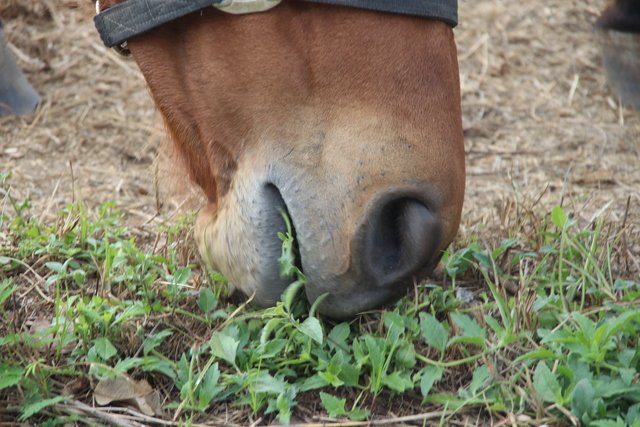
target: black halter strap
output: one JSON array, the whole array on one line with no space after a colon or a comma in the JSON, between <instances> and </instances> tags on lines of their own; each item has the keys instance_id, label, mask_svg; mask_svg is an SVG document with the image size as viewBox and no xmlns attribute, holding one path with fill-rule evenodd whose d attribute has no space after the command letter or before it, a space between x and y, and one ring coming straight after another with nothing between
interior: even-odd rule
<instances>
[{"instance_id":1,"label":"black halter strap","mask_svg":"<svg viewBox=\"0 0 640 427\"><path fill-rule=\"evenodd\" d=\"M225 0L126 0L97 14L94 19L95 24L104 44L108 47L120 46L130 38L186 15L212 5L221 4ZM303 0L310 2L331 4L392 13L411 15L443 21L454 28L457 24L457 0Z\"/></svg>"}]
</instances>

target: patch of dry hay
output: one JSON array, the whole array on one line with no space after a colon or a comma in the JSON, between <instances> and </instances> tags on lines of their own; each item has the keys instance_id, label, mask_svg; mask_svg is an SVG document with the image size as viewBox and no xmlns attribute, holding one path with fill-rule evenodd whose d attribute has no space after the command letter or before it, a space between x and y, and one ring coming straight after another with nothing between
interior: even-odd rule
<instances>
[{"instance_id":1,"label":"patch of dry hay","mask_svg":"<svg viewBox=\"0 0 640 427\"><path fill-rule=\"evenodd\" d=\"M30 15L39 18L45 18L49 13L49 8L46 1L39 0L4 0L0 5L0 17L3 19L14 19L20 16Z\"/></svg>"},{"instance_id":2,"label":"patch of dry hay","mask_svg":"<svg viewBox=\"0 0 640 427\"><path fill-rule=\"evenodd\" d=\"M505 218L526 206L544 211L557 204L569 205L585 222L607 205L610 220L622 222L626 211L626 224L632 227L633 254L640 255L640 234L637 229L640 219L640 114L620 107L607 85L591 26L606 3L602 0L541 0L517 4L507 0L486 0L460 3L460 26L456 33L459 48L467 169L467 187L462 234L487 234L490 230L505 233Z\"/></svg>"},{"instance_id":3,"label":"patch of dry hay","mask_svg":"<svg viewBox=\"0 0 640 427\"><path fill-rule=\"evenodd\" d=\"M93 7L90 1L75 1L13 0L2 4L2 10L12 19L5 19L5 32L11 48L28 77L42 96L43 103L35 114L28 118L0 117L0 171L12 171L12 193L17 200L29 198L34 205L33 211L42 218L50 217L60 208L74 200L83 199L91 210L103 202L114 199L127 215L126 222L140 230L149 228L178 211L175 206L182 204L185 197L167 205L168 215L158 217L157 210L162 207L164 198L159 190L169 185L161 185L159 177L171 176L174 168L171 162L155 164L158 148L165 136L139 70L133 62L122 58L103 46L93 26Z\"/></svg>"}]
</instances>

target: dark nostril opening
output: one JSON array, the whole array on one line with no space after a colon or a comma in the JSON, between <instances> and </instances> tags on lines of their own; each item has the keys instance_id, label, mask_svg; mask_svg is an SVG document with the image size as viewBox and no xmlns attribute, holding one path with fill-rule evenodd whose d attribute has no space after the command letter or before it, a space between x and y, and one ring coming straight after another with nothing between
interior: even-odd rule
<instances>
[{"instance_id":1,"label":"dark nostril opening","mask_svg":"<svg viewBox=\"0 0 640 427\"><path fill-rule=\"evenodd\" d=\"M281 229L284 225L284 222L279 214L275 215L281 210L287 211L287 208L281 193L277 187L274 184L268 183L264 185L264 190L263 194L264 200L264 205L267 206L270 211L270 215L273 215L274 220L279 217L276 221L278 225L277 229Z\"/></svg>"},{"instance_id":2,"label":"dark nostril opening","mask_svg":"<svg viewBox=\"0 0 640 427\"><path fill-rule=\"evenodd\" d=\"M393 200L384 204L379 211L373 213L373 217L366 230L365 245L365 264L381 286L393 284L414 274L422 268L430 264L440 243L440 224L436 214L429 209L423 202L413 198L406 197Z\"/></svg>"},{"instance_id":3,"label":"dark nostril opening","mask_svg":"<svg viewBox=\"0 0 640 427\"><path fill-rule=\"evenodd\" d=\"M288 209L280 191L274 184L269 183L265 185L265 190L264 194L268 204L273 210L269 216L272 218L274 227L272 228L273 236L278 246L279 251L282 247L283 242L278 237L278 232L286 233L287 229L286 224L282 216L283 212L288 218L291 224L291 232L293 239L293 244L292 251L294 258L294 265L302 272L302 268L300 260L298 243L294 224Z\"/></svg>"}]
</instances>

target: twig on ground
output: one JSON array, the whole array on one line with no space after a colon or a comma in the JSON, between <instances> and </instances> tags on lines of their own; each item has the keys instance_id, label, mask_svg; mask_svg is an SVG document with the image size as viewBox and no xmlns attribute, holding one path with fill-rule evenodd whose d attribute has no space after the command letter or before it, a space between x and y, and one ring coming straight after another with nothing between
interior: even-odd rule
<instances>
[{"instance_id":1,"label":"twig on ground","mask_svg":"<svg viewBox=\"0 0 640 427\"><path fill-rule=\"evenodd\" d=\"M434 411L420 414L389 418L376 420L360 421L336 421L329 418L319 417L317 419L325 422L317 423L309 423L291 424L290 427L353 427L379 425L398 425L406 422L425 421L433 419L437 419L456 413L453 411ZM266 424L260 427L267 427Z\"/></svg>"}]
</instances>

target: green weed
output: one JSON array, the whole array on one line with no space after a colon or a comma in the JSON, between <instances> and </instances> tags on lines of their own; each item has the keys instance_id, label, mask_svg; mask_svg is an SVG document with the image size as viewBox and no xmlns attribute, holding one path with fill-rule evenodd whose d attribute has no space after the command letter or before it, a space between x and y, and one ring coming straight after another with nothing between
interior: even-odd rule
<instances>
[{"instance_id":1,"label":"green weed","mask_svg":"<svg viewBox=\"0 0 640 427\"><path fill-rule=\"evenodd\" d=\"M477 241L443 254L441 280L423 283L390 309L337 324L316 316L317 303L311 306L300 296L307 279L296 264L294 234L286 216L287 231L278 235L282 239L281 273L292 281L276 306L261 310L233 303L223 290L224 278L215 272L203 272L183 254L185 230L192 218L188 217L160 231L166 243L161 250L135 238L121 223L121 215L112 203L90 213L79 202L64 209L53 224L42 224L30 214L29 203L12 200L0 217L4 244L0 258L0 400L17 419L35 422L77 419L68 402L87 399L96 381L124 375L146 379L163 393L164 409L174 418L189 423L231 410L288 423L302 401L313 402L331 418L358 420L385 415L391 402L401 400L436 412L442 425L471 410L481 417L504 418L511 415L528 423L574 422L594 426L640 426L639 281L622 275L613 255L620 243L621 233L612 235L601 217L583 227L560 207L541 217L537 233L508 236L494 247ZM84 378L90 381L77 391L67 385ZM41 319L40 327L28 326L26 320Z\"/></svg>"}]
</instances>

